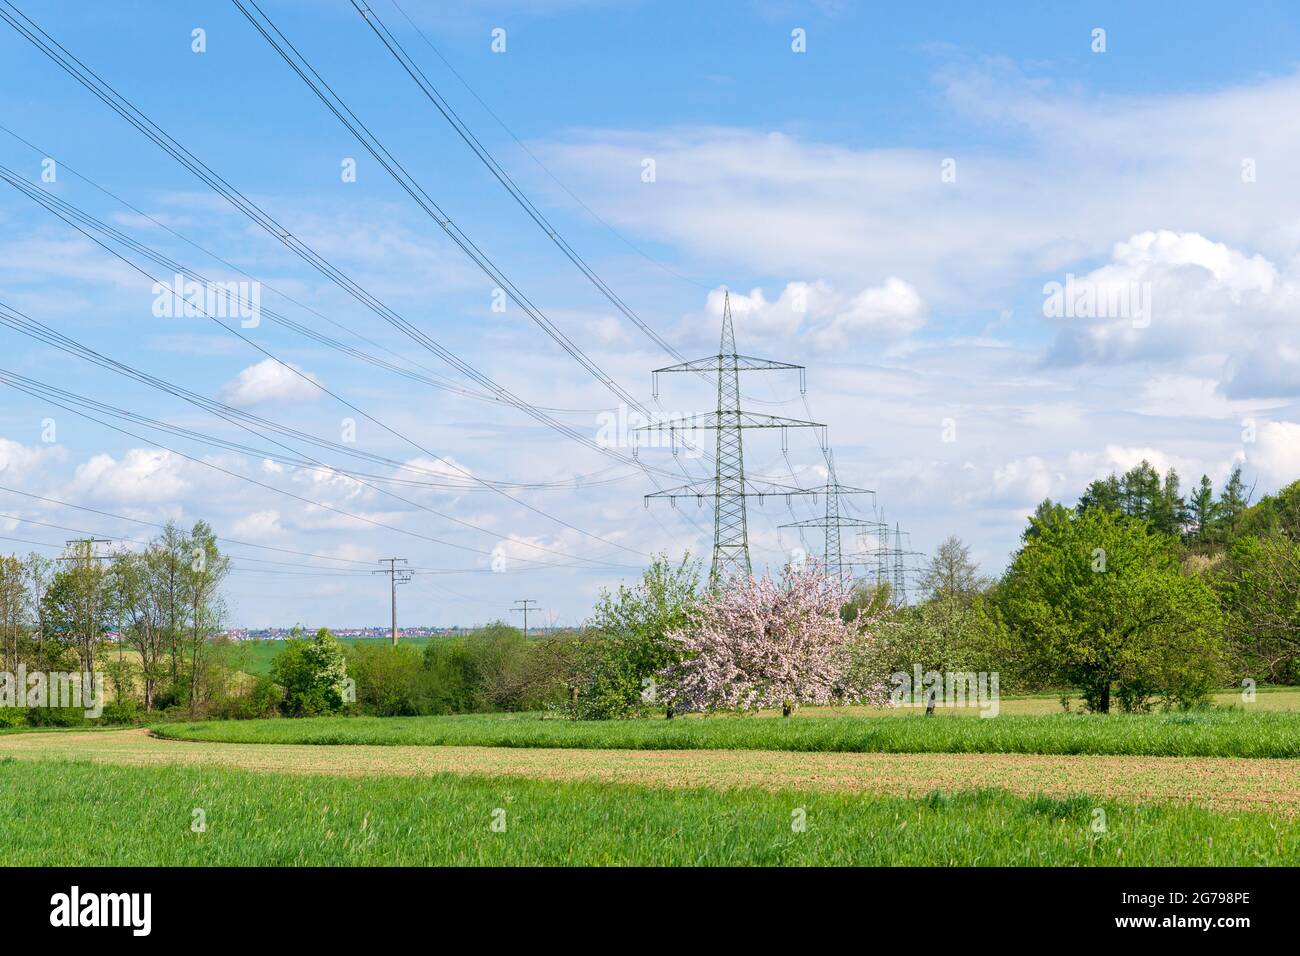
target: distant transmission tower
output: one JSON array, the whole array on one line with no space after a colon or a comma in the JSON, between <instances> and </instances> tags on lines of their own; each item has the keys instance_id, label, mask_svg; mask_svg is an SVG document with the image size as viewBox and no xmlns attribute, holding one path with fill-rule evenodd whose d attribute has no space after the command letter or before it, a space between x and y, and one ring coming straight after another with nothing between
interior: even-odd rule
<instances>
[{"instance_id":1,"label":"distant transmission tower","mask_svg":"<svg viewBox=\"0 0 1300 956\"><path fill-rule=\"evenodd\" d=\"M911 557L922 556L922 553L903 548L903 539L907 535L896 522L892 531L887 522L872 522L876 529L877 544L874 550L851 556L851 563L874 563L876 586L890 585L892 603L901 606L908 602L908 572L915 568L909 568L905 559Z\"/></svg>"},{"instance_id":2,"label":"distant transmission tower","mask_svg":"<svg viewBox=\"0 0 1300 956\"><path fill-rule=\"evenodd\" d=\"M654 395L658 396L658 374L670 372L715 372L717 377L717 407L714 413L664 420L644 426L636 431L669 432L675 454L678 432L716 430L715 475L710 489L706 480L646 495L647 508L651 498L667 498L674 506L678 497L695 497L700 506L706 498L714 501L714 539L710 578L712 584L738 574L753 575L748 546L746 498L770 495L814 494L818 491L765 482L761 486L745 478L743 459L743 430L759 428L781 428L784 449L787 427L825 428L819 423L744 411L740 404L739 372L769 370L798 370L801 392L805 390L803 366L737 354L728 292L725 296L719 354L654 370Z\"/></svg>"},{"instance_id":3,"label":"distant transmission tower","mask_svg":"<svg viewBox=\"0 0 1300 956\"><path fill-rule=\"evenodd\" d=\"M826 574L840 583L841 587L847 589L853 580L851 561L846 561L842 549L841 528L848 527L875 529L879 526L878 522L845 516L841 510L839 496L843 494L874 494L872 490L839 484L835 471L832 452L827 450L828 482L821 489L825 495L825 513L823 517L792 522L780 526L784 528L804 528L815 527L824 529L823 566Z\"/></svg>"}]
</instances>

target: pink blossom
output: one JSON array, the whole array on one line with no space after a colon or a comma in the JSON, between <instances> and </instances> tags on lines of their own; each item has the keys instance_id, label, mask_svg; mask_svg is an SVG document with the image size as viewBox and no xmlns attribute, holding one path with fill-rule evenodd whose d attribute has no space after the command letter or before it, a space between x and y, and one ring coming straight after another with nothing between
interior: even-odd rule
<instances>
[{"instance_id":1,"label":"pink blossom","mask_svg":"<svg viewBox=\"0 0 1300 956\"><path fill-rule=\"evenodd\" d=\"M869 683L850 677L850 651L855 642L872 640L868 627L876 622L859 619L847 624L839 615L846 596L838 580L825 575L813 561L800 568L787 567L780 578L736 578L710 592L693 614L687 628L673 634L687 652L685 661L663 672L668 703L691 710L752 709L838 702L884 702L887 696L884 681Z\"/></svg>"}]
</instances>

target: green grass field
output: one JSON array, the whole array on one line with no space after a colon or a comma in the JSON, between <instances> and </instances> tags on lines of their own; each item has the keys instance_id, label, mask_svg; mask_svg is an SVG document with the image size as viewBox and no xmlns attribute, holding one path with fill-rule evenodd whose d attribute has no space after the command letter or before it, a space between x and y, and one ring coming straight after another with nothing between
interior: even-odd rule
<instances>
[{"instance_id":1,"label":"green grass field","mask_svg":"<svg viewBox=\"0 0 1300 956\"><path fill-rule=\"evenodd\" d=\"M1250 757L1290 758L1300 756L1300 718L1292 713L1213 711L1168 714L1001 716L987 720L913 714L907 717L831 717L795 720L724 717L587 722L540 718L536 715L465 715L445 717L381 718L366 717L162 724L153 729L160 736L177 739L247 743L422 745L675 750L708 749L918 753L925 752Z\"/></svg>"},{"instance_id":2,"label":"green grass field","mask_svg":"<svg viewBox=\"0 0 1300 956\"><path fill-rule=\"evenodd\" d=\"M142 768L0 758L0 859L11 865L602 865L606 864L709 865L1238 865L1293 863L1300 855L1300 825L1259 813L1221 814L1190 807L1122 805L1088 798L1019 798L987 791L919 799L793 792L670 790L611 784L455 777L347 779L163 766ZM195 808L206 814L206 832L192 832ZM504 833L492 830L493 821L504 819ZM807 830L795 831L800 810Z\"/></svg>"}]
</instances>

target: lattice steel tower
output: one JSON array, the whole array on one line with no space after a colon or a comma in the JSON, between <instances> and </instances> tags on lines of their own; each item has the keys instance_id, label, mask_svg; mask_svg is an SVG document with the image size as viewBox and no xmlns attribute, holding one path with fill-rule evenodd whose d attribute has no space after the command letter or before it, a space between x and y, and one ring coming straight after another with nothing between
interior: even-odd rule
<instances>
[{"instance_id":1,"label":"lattice steel tower","mask_svg":"<svg viewBox=\"0 0 1300 956\"><path fill-rule=\"evenodd\" d=\"M824 517L792 522L780 526L784 528L801 528L816 527L824 529L823 567L828 576L839 581L841 587L847 589L852 582L852 559L846 561L842 550L841 527L877 529L879 522L849 517L842 514L839 498L842 494L875 494L869 489L851 487L839 483L835 472L833 453L827 449L828 480L821 490L825 493L825 512Z\"/></svg>"},{"instance_id":2,"label":"lattice steel tower","mask_svg":"<svg viewBox=\"0 0 1300 956\"><path fill-rule=\"evenodd\" d=\"M661 491L646 496L647 507L651 498L667 498L674 504L678 497L695 497L701 505L706 497L714 501L714 539L710 578L715 583L737 574L752 575L747 532L747 498L774 495L814 494L818 491L764 482L760 485L745 478L743 458L743 430L758 428L779 428L783 430L792 427L826 427L818 423L749 412L741 409L739 372L766 370L799 370L801 392L805 387L803 366L737 354L728 292L724 299L722 329L718 354L654 370L654 395L658 396L657 375L669 372L716 373L717 408L714 413L659 421L636 430L640 431L669 432L676 449L676 432L715 430L715 472L710 491L703 491L703 481Z\"/></svg>"}]
</instances>

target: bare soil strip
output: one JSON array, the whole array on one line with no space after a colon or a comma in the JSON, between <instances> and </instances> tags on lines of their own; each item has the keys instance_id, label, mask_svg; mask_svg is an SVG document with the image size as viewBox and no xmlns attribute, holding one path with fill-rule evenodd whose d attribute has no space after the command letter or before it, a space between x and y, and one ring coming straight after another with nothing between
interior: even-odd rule
<instances>
[{"instance_id":1,"label":"bare soil strip","mask_svg":"<svg viewBox=\"0 0 1300 956\"><path fill-rule=\"evenodd\" d=\"M161 740L142 729L116 732L27 733L0 737L0 756L26 760L74 760L137 766L176 764L266 772L347 776L420 776L443 773L564 780L595 780L661 787L759 788L915 795L995 787L1023 796L1087 794L1129 803L1154 802L1189 803L1221 811L1254 810L1300 816L1300 762L1277 759L1189 758L1133 756L1051 756L1008 754L957 754L815 753L727 750L652 751L410 746L323 746L208 743Z\"/></svg>"}]
</instances>

